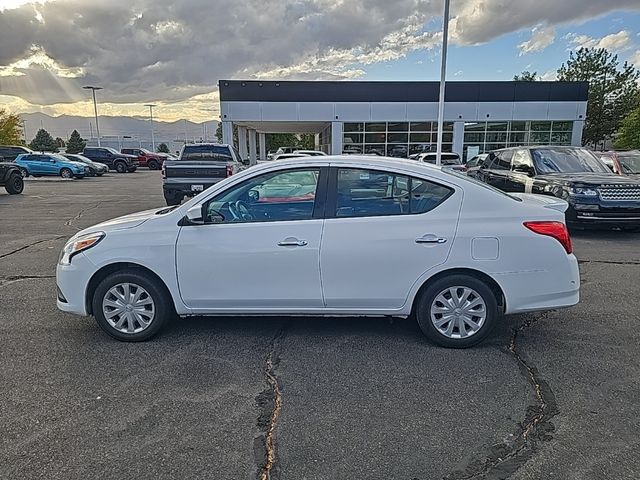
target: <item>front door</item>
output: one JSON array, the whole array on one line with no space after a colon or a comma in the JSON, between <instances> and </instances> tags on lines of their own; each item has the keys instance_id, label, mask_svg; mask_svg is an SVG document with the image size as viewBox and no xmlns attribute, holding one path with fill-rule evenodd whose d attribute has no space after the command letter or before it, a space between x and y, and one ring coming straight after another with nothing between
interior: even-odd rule
<instances>
[{"instance_id":1,"label":"front door","mask_svg":"<svg viewBox=\"0 0 640 480\"><path fill-rule=\"evenodd\" d=\"M333 169L328 194L327 211L320 258L325 302L327 308L343 309L397 309L403 306L412 287L422 274L445 262L454 240L462 195L451 187L424 179L378 170L346 168Z\"/></svg>"},{"instance_id":2,"label":"front door","mask_svg":"<svg viewBox=\"0 0 640 480\"><path fill-rule=\"evenodd\" d=\"M178 237L176 257L178 280L182 299L188 307L203 313L246 311L281 311L323 308L319 263L320 242L323 224L320 200L325 194L322 186L326 172L319 168L312 168L285 169L255 176L218 194L204 205L205 224L183 226Z\"/></svg>"}]
</instances>

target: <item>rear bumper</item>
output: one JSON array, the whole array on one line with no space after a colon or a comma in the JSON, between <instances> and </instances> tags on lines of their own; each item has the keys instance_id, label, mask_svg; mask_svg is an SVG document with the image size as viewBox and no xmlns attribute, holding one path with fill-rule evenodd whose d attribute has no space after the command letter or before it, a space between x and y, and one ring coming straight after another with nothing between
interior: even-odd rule
<instances>
[{"instance_id":1,"label":"rear bumper","mask_svg":"<svg viewBox=\"0 0 640 480\"><path fill-rule=\"evenodd\" d=\"M578 263L575 255L567 255L567 261L557 265L553 270L546 270L497 274L493 276L504 292L506 303L505 313L509 314L558 309L576 305L579 301L580 279Z\"/></svg>"},{"instance_id":2,"label":"rear bumper","mask_svg":"<svg viewBox=\"0 0 640 480\"><path fill-rule=\"evenodd\" d=\"M201 181L197 179L186 179L178 181L173 180L163 183L163 192L178 192L187 195L195 195L219 182L225 178L214 179L208 178L208 179ZM194 191L193 186L202 186L202 189L196 188Z\"/></svg>"}]
</instances>

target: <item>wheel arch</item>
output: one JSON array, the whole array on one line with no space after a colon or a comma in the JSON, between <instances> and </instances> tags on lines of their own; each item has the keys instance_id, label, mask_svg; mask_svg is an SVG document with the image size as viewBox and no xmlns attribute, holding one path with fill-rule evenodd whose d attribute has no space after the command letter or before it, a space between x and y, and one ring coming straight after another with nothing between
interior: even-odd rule
<instances>
[{"instance_id":1,"label":"wheel arch","mask_svg":"<svg viewBox=\"0 0 640 480\"><path fill-rule=\"evenodd\" d=\"M174 310L176 310L175 300L169 288L159 275L149 268L133 262L116 262L102 267L93 274L87 285L84 302L87 314L93 314L92 307L92 303L93 297L98 286L102 280L111 274L126 270L131 270L144 273L148 275L152 278L157 281L160 286L171 299Z\"/></svg>"},{"instance_id":2,"label":"wheel arch","mask_svg":"<svg viewBox=\"0 0 640 480\"><path fill-rule=\"evenodd\" d=\"M450 268L438 272L426 279L418 289L412 300L411 314L414 314L416 309L417 304L422 294L429 284L440 279L441 278L452 275L467 275L473 277L486 283L495 295L500 311L504 312L506 309L506 299L502 287L489 275L481 271L475 269L463 267L456 268Z\"/></svg>"}]
</instances>

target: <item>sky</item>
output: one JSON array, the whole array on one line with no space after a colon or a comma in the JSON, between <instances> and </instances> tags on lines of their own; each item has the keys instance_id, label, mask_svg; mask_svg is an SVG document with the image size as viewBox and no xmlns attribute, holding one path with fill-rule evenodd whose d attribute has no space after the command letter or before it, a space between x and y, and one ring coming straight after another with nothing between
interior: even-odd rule
<instances>
[{"instance_id":1,"label":"sky","mask_svg":"<svg viewBox=\"0 0 640 480\"><path fill-rule=\"evenodd\" d=\"M16 113L39 112L50 114L94 115L89 91L81 89L85 84L104 87L98 93L100 115L147 116L146 103L155 103L154 118L171 121L183 118L198 122L219 118L218 79L393 80L439 80L443 0L38 0L0 0L0 107ZM571 49L604 47L640 69L640 0L451 0L447 80L509 80L522 70L536 71L543 80L554 80L557 68L568 59Z\"/></svg>"}]
</instances>

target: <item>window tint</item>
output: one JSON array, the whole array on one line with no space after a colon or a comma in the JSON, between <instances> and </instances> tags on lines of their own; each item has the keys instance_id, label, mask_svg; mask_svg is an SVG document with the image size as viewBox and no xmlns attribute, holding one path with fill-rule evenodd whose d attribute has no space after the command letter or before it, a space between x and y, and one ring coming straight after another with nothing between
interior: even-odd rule
<instances>
[{"instance_id":1,"label":"window tint","mask_svg":"<svg viewBox=\"0 0 640 480\"><path fill-rule=\"evenodd\" d=\"M225 191L208 203L206 214L206 221L210 223L238 223L276 221L309 220L313 218L316 192L320 170L315 169L302 169L273 172L257 176Z\"/></svg>"},{"instance_id":2,"label":"window tint","mask_svg":"<svg viewBox=\"0 0 640 480\"><path fill-rule=\"evenodd\" d=\"M232 161L233 159L229 148L225 146L209 145L194 145L185 147L180 158L182 160L219 161Z\"/></svg>"},{"instance_id":3,"label":"window tint","mask_svg":"<svg viewBox=\"0 0 640 480\"><path fill-rule=\"evenodd\" d=\"M507 150L501 151L496 153L495 157L496 157L490 169L499 170L510 170L511 166L511 159L513 155L513 150Z\"/></svg>"},{"instance_id":4,"label":"window tint","mask_svg":"<svg viewBox=\"0 0 640 480\"><path fill-rule=\"evenodd\" d=\"M424 213L434 208L450 194L451 189L428 181L402 175L372 170L340 168L338 172L335 217L342 217L383 216Z\"/></svg>"}]
</instances>

